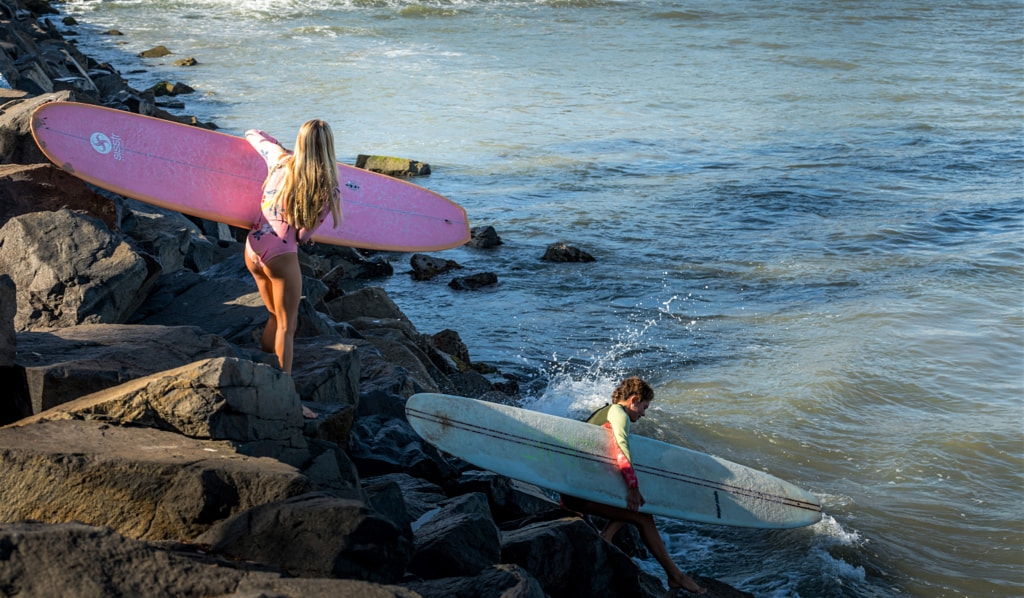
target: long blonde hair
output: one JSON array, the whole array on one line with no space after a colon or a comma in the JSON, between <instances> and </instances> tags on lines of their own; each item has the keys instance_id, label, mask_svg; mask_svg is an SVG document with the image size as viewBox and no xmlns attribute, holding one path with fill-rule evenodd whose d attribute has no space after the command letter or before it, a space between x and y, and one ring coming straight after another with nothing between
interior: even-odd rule
<instances>
[{"instance_id":1,"label":"long blonde hair","mask_svg":"<svg viewBox=\"0 0 1024 598\"><path fill-rule=\"evenodd\" d=\"M303 124L297 135L295 150L282 166L286 171L276 196L278 202L285 214L286 221L293 227L311 229L318 225L321 212L325 203L330 206L335 228L340 224L342 217L339 201L338 182L333 133L329 125L321 119L312 119Z\"/></svg>"}]
</instances>

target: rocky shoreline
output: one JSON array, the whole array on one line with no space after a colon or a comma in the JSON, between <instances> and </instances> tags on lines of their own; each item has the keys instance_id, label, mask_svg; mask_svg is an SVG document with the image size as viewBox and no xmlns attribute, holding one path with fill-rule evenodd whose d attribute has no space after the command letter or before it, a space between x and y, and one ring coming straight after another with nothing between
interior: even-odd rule
<instances>
[{"instance_id":1,"label":"rocky shoreline","mask_svg":"<svg viewBox=\"0 0 1024 598\"><path fill-rule=\"evenodd\" d=\"M0 0L0 73L10 89L0 88L0 426L0 594L7 596L460 597L488 598L663 596L663 580L639 568L635 559L645 557L636 533L621 532L614 547L601 540L591 523L561 509L548 493L442 455L418 437L404 418L404 401L415 392L440 392L511 403L519 390L516 381L473 359L455 330L423 334L374 281L394 274L385 256L326 246L301 254L304 288L293 375L283 374L258 347L267 314L242 260L241 231L162 210L91 187L50 164L31 138L31 110L45 102L63 100L94 103L200 126L213 126L158 108L153 91L134 91L114 68L96 63L59 34L50 22L56 13L45 0ZM459 268L453 261L414 255L412 269L421 280ZM715 596L749 596L713 579L695 576ZM500 243L492 228L475 231L476 244ZM491 278L475 274L452 286L469 289ZM302 403L321 414L315 421L301 418Z\"/></svg>"}]
</instances>

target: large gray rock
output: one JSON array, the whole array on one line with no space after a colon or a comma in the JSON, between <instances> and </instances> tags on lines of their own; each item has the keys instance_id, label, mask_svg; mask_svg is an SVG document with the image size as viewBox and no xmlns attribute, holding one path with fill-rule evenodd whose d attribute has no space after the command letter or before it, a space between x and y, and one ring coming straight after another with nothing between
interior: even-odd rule
<instances>
[{"instance_id":1,"label":"large gray rock","mask_svg":"<svg viewBox=\"0 0 1024 598\"><path fill-rule=\"evenodd\" d=\"M358 353L353 345L342 343L338 339L321 337L299 338L295 341L292 376L302 400L319 403L358 406L359 396L360 361Z\"/></svg>"},{"instance_id":2,"label":"large gray rock","mask_svg":"<svg viewBox=\"0 0 1024 598\"><path fill-rule=\"evenodd\" d=\"M313 493L257 507L221 523L196 538L197 543L210 545L210 549L217 553L276 566L298 577L341 577L388 583L401 579L412 553L412 545L394 524L376 514L359 501L337 498L317 493Z\"/></svg>"},{"instance_id":3,"label":"large gray rock","mask_svg":"<svg viewBox=\"0 0 1024 598\"><path fill-rule=\"evenodd\" d=\"M351 579L323 579L297 578L274 580L249 576L240 583L235 593L227 594L218 598L423 598L412 591L397 585L383 585Z\"/></svg>"},{"instance_id":4,"label":"large gray rock","mask_svg":"<svg viewBox=\"0 0 1024 598\"><path fill-rule=\"evenodd\" d=\"M406 583L405 586L423 598L547 598L538 581L522 568L516 565L501 564L485 569L474 577L457 577Z\"/></svg>"},{"instance_id":5,"label":"large gray rock","mask_svg":"<svg viewBox=\"0 0 1024 598\"><path fill-rule=\"evenodd\" d=\"M406 473L394 473L368 478L364 478L362 482L368 493L372 494L391 484L397 485L404 503L404 510L408 514L410 523L417 521L427 513L439 509L438 505L448 498L441 487L424 479L414 477Z\"/></svg>"},{"instance_id":6,"label":"large gray rock","mask_svg":"<svg viewBox=\"0 0 1024 598\"><path fill-rule=\"evenodd\" d=\"M456 472L453 466L433 447L427 443L403 420L377 415L358 418L352 431L350 454L363 478L403 472L440 484L454 477Z\"/></svg>"},{"instance_id":7,"label":"large gray rock","mask_svg":"<svg viewBox=\"0 0 1024 598\"><path fill-rule=\"evenodd\" d=\"M11 218L29 213L67 209L83 212L103 222L108 229L115 230L117 226L117 208L114 202L92 190L84 181L48 163L25 165L18 164L0 165L0 227Z\"/></svg>"},{"instance_id":8,"label":"large gray rock","mask_svg":"<svg viewBox=\"0 0 1024 598\"><path fill-rule=\"evenodd\" d=\"M476 509L457 508L464 505L465 501L455 502L453 507L444 508L416 531L416 551L409 566L410 572L428 579L477 575L484 569L499 563L501 558L500 533L492 518ZM486 509L486 500L482 501Z\"/></svg>"},{"instance_id":9,"label":"large gray rock","mask_svg":"<svg viewBox=\"0 0 1024 598\"><path fill-rule=\"evenodd\" d=\"M53 101L74 101L75 97L71 91L62 91L38 96L10 101L0 106L0 163L9 164L27 164L48 163L49 161L38 147L31 134L31 122L32 112L40 105Z\"/></svg>"},{"instance_id":10,"label":"large gray rock","mask_svg":"<svg viewBox=\"0 0 1024 598\"><path fill-rule=\"evenodd\" d=\"M23 332L17 335L21 350L17 357L19 365L24 366L34 414L81 397L138 378L210 358L235 356L235 349L223 339L191 326L170 327L108 324L85 324L46 332Z\"/></svg>"},{"instance_id":11,"label":"large gray rock","mask_svg":"<svg viewBox=\"0 0 1024 598\"><path fill-rule=\"evenodd\" d=\"M240 255L224 261L201 275L183 275L167 277L157 289L153 300L156 304L144 303L139 310L139 317L133 319L132 323L169 326L194 325L238 345L260 347L263 328L268 320L269 314L251 275L245 270ZM300 303L296 338L323 336L336 339L341 337L304 298ZM243 266L241 272L236 266Z\"/></svg>"},{"instance_id":12,"label":"large gray rock","mask_svg":"<svg viewBox=\"0 0 1024 598\"><path fill-rule=\"evenodd\" d=\"M0 588L17 588L18 596L26 598L47 597L106 598L113 596L172 596L184 598L219 596L226 598L328 598L344 597L375 598L416 598L414 592L397 586L385 586L354 580L316 579L288 579L278 572L262 569L251 564L205 556L183 546L157 546L123 536L110 529L78 523L44 524L35 521L0 525Z\"/></svg>"},{"instance_id":13,"label":"large gray rock","mask_svg":"<svg viewBox=\"0 0 1024 598\"><path fill-rule=\"evenodd\" d=\"M16 312L16 286L13 280L5 274L0 274L0 367L14 366L17 347L17 337L14 326L14 320Z\"/></svg>"},{"instance_id":14,"label":"large gray rock","mask_svg":"<svg viewBox=\"0 0 1024 598\"><path fill-rule=\"evenodd\" d=\"M121 535L108 528L96 527L76 522L51 525L33 522L0 525L0 587L7 589L17 588L15 595L27 597L62 596L81 598L106 598L110 596L149 596L162 595L185 596L219 595L232 591L245 575L244 571L227 567L205 566L188 558Z\"/></svg>"},{"instance_id":15,"label":"large gray rock","mask_svg":"<svg viewBox=\"0 0 1024 598\"><path fill-rule=\"evenodd\" d=\"M77 213L63 209L56 212L42 212L23 215L9 220L0 230L0 271L9 274L17 286L18 309L14 320L17 330L50 329L86 323L123 323L141 303L159 272L159 265L149 263L128 244L110 232L101 222Z\"/></svg>"},{"instance_id":16,"label":"large gray rock","mask_svg":"<svg viewBox=\"0 0 1024 598\"><path fill-rule=\"evenodd\" d=\"M350 321L362 317L378 319L397 319L411 324L408 318L387 294L385 290L379 287L366 287L337 298L327 303L329 315L338 321Z\"/></svg>"},{"instance_id":17,"label":"large gray rock","mask_svg":"<svg viewBox=\"0 0 1024 598\"><path fill-rule=\"evenodd\" d=\"M31 519L54 524L74 520L98 526L108 526L129 537L149 540L188 539L200 534L216 522L256 506L313 491L313 484L294 468L276 460L243 456L226 443L191 439L178 434L148 428L111 426L102 422L67 420L0 428L0 523Z\"/></svg>"},{"instance_id":18,"label":"large gray rock","mask_svg":"<svg viewBox=\"0 0 1024 598\"><path fill-rule=\"evenodd\" d=\"M655 597L663 595L664 588L659 580L643 571L623 552L601 539L595 530L578 517L568 517L558 520L539 523L502 533L502 562L519 564L538 580L546 593L555 598L587 598L600 595L608 596Z\"/></svg>"},{"instance_id":19,"label":"large gray rock","mask_svg":"<svg viewBox=\"0 0 1024 598\"><path fill-rule=\"evenodd\" d=\"M122 221L122 231L134 239L143 250L156 257L160 262L164 276L182 269L192 246L192 239L202 234L198 227L182 214L133 200L126 200Z\"/></svg>"},{"instance_id":20,"label":"large gray rock","mask_svg":"<svg viewBox=\"0 0 1024 598\"><path fill-rule=\"evenodd\" d=\"M558 508L558 504L550 498L538 487L491 472L479 470L471 470L463 473L457 481L453 491L461 493L480 493L487 498L491 512L498 524L532 517Z\"/></svg>"},{"instance_id":21,"label":"large gray rock","mask_svg":"<svg viewBox=\"0 0 1024 598\"><path fill-rule=\"evenodd\" d=\"M276 368L244 360L223 357L204 360L141 378L79 398L39 414L25 422L60 419L97 419L125 426L145 426L170 431L193 438L231 441L242 453L254 456L268 456L299 466L309 458L307 443L302 433L303 421L300 401L289 376Z\"/></svg>"}]
</instances>

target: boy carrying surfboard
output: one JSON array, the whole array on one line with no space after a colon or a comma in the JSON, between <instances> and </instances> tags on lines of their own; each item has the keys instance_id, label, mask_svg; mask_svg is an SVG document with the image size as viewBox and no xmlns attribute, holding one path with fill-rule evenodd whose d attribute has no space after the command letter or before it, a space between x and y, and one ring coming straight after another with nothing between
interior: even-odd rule
<instances>
[{"instance_id":1,"label":"boy carrying surfboard","mask_svg":"<svg viewBox=\"0 0 1024 598\"><path fill-rule=\"evenodd\" d=\"M562 506L570 511L598 516L610 521L601 533L602 538L610 543L615 535L626 522L636 526L645 545L666 572L670 589L681 589L698 594L704 594L707 590L699 585L675 565L657 529L652 515L638 511L645 501L640 491L630 455L629 444L630 424L645 416L646 411L654 397L654 391L647 382L638 377L631 377L621 382L612 395L613 402L596 411L587 418L586 422L611 429L615 440L614 449L616 462L627 486L626 508L599 503L563 494L561 498Z\"/></svg>"}]
</instances>

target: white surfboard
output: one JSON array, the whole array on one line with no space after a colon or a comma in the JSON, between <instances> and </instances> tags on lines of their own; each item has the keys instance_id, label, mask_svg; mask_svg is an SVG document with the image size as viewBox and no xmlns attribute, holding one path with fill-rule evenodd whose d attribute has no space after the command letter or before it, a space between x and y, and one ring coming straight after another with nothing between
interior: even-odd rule
<instances>
[{"instance_id":1,"label":"white surfboard","mask_svg":"<svg viewBox=\"0 0 1024 598\"><path fill-rule=\"evenodd\" d=\"M447 395L426 393L413 395L406 404L407 419L419 435L439 449L482 468L561 493L601 503L625 507L626 486L611 454L614 441L610 430L582 422L503 405ZM794 528L819 522L822 508L815 496L774 476L719 458L633 434L630 440L630 450L641 493L647 501L641 511L656 515L701 522L753 528Z\"/></svg>"}]
</instances>

